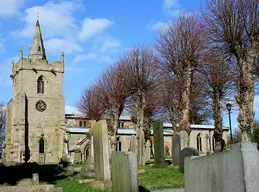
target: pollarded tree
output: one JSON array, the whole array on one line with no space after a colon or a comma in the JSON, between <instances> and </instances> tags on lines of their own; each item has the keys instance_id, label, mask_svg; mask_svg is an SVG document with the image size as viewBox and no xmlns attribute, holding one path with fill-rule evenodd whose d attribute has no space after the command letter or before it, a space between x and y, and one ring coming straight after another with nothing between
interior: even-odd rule
<instances>
[{"instance_id":1,"label":"pollarded tree","mask_svg":"<svg viewBox=\"0 0 259 192\"><path fill-rule=\"evenodd\" d=\"M100 100L106 111L110 121L108 125L108 129L111 137L111 150L114 151L116 150L117 138L117 134L116 136L118 125L118 121L121 114L123 110L125 101L127 96L127 93L124 84L124 78L123 69L124 65L121 61L117 61L111 66L103 73L101 75L98 82L98 86L100 89Z\"/></svg>"},{"instance_id":2,"label":"pollarded tree","mask_svg":"<svg viewBox=\"0 0 259 192\"><path fill-rule=\"evenodd\" d=\"M140 130L144 130L144 123L145 111L148 107L147 100L148 94L155 90L157 83L156 60L153 52L150 48L142 46L137 46L139 47L133 48L126 53L123 59L124 65L124 70L125 86L130 96L131 94L132 102L133 102L136 120L136 127Z\"/></svg>"},{"instance_id":3,"label":"pollarded tree","mask_svg":"<svg viewBox=\"0 0 259 192\"><path fill-rule=\"evenodd\" d=\"M207 123L210 119L211 121L212 115L211 110L209 106L208 96L206 92L206 88L205 83L201 78L201 75L198 73L194 73L194 75L191 92L191 96L190 101L191 99L190 106L190 123L193 124L198 124Z\"/></svg>"},{"instance_id":4,"label":"pollarded tree","mask_svg":"<svg viewBox=\"0 0 259 192\"><path fill-rule=\"evenodd\" d=\"M190 100L191 88L193 77L193 69L199 65L199 62L204 49L204 42L206 38L205 36L203 24L200 21L194 14L184 14L186 15L179 16L178 20L167 25L167 27L161 30L159 36L157 40L157 50L160 54L160 63L162 67L165 71L165 73L173 73L176 77L181 83L182 87L181 96L181 110L179 126L180 131L185 130L189 136L191 131L190 126Z\"/></svg>"},{"instance_id":5,"label":"pollarded tree","mask_svg":"<svg viewBox=\"0 0 259 192\"><path fill-rule=\"evenodd\" d=\"M154 92L158 82L157 79L157 73L156 60L153 52L150 48L142 46L138 46L128 51L123 58L124 68L125 87L130 96L131 105L132 113L132 119L135 126L138 131L144 131L144 133L149 133L148 129L151 127L147 125L145 117L150 116L150 112L151 106L149 102L150 100L149 98L152 91ZM138 152L138 161L140 165L144 163L143 159L143 155L139 149ZM137 135L137 139L139 139L139 135Z\"/></svg>"},{"instance_id":6,"label":"pollarded tree","mask_svg":"<svg viewBox=\"0 0 259 192\"><path fill-rule=\"evenodd\" d=\"M172 125L172 128L175 133L179 132L179 130L177 126L177 121L179 118L179 104L181 101L181 88L180 81L177 81L176 76L172 76L168 73L164 73L160 75L158 88L159 98L158 96L159 105L161 108L162 113L164 110L168 113L170 121Z\"/></svg>"},{"instance_id":7,"label":"pollarded tree","mask_svg":"<svg viewBox=\"0 0 259 192\"><path fill-rule=\"evenodd\" d=\"M236 100L239 106L239 113L238 117L239 127L242 133L242 141L250 141L248 134L254 126L254 109L253 105L254 99L254 89L253 66L259 53L259 4L258 0L207 0L207 5L203 10L203 16L206 22L207 30L211 40L219 46L230 56L234 55L237 62L238 78L237 82L238 94Z\"/></svg>"},{"instance_id":8,"label":"pollarded tree","mask_svg":"<svg viewBox=\"0 0 259 192\"><path fill-rule=\"evenodd\" d=\"M85 87L83 91L82 91L80 99L76 102L76 106L80 112L84 114L87 117L93 120L99 121L103 116L105 111L104 105L103 107L100 96L100 89L98 86L94 85L87 87L86 89Z\"/></svg>"},{"instance_id":9,"label":"pollarded tree","mask_svg":"<svg viewBox=\"0 0 259 192\"><path fill-rule=\"evenodd\" d=\"M210 98L212 102L213 117L214 121L214 125L215 151L221 151L221 143L223 131L222 126L221 106L228 95L229 97L231 89L233 92L233 88L235 79L235 75L234 71L235 65L231 59L227 59L218 47L210 47L207 52L204 56L203 61L203 66L201 70L200 69L201 75L201 79L204 83L204 86L206 90L207 94Z\"/></svg>"}]
</instances>

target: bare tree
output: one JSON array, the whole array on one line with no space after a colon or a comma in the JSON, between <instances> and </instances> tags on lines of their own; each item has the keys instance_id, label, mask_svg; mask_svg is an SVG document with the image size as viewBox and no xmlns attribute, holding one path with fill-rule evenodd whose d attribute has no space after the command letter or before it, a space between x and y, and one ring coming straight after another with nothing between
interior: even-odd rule
<instances>
[{"instance_id":1,"label":"bare tree","mask_svg":"<svg viewBox=\"0 0 259 192\"><path fill-rule=\"evenodd\" d=\"M145 111L148 107L148 100L147 102L148 95L151 91L155 90L157 83L156 79L157 77L156 68L157 70L156 64L156 60L152 50L146 47L142 46L137 47L132 49L126 53L123 59L125 66L124 70L125 86L127 88L128 92L131 97L134 104L134 112L136 127L140 130L144 130L144 123Z\"/></svg>"},{"instance_id":2,"label":"bare tree","mask_svg":"<svg viewBox=\"0 0 259 192\"><path fill-rule=\"evenodd\" d=\"M205 35L203 29L203 24L199 20L194 14L187 14L179 17L177 21L170 24L164 29L160 32L159 37L157 41L157 49L160 54L160 62L165 72L173 73L181 83L183 88L181 92L181 110L179 126L179 130L185 130L189 136L191 131L190 126L190 98L191 88L193 77L193 69L198 66L201 55L204 49L204 45ZM188 146L189 144L189 138L188 140Z\"/></svg>"},{"instance_id":3,"label":"bare tree","mask_svg":"<svg viewBox=\"0 0 259 192\"><path fill-rule=\"evenodd\" d=\"M212 114L211 109L209 105L209 99L206 90L206 85L204 81L202 79L200 74L198 73L194 73L194 76L192 84L190 103L190 123L193 124L200 124L210 122L208 121L212 119Z\"/></svg>"},{"instance_id":4,"label":"bare tree","mask_svg":"<svg viewBox=\"0 0 259 192\"><path fill-rule=\"evenodd\" d=\"M105 110L104 107L100 101L100 88L95 85L93 85L89 87L84 89L82 92L80 99L76 102L76 106L80 112L84 114L87 117L93 120L95 120L97 121L101 119L104 114Z\"/></svg>"},{"instance_id":5,"label":"bare tree","mask_svg":"<svg viewBox=\"0 0 259 192\"><path fill-rule=\"evenodd\" d=\"M6 120L6 109L4 103L0 102L0 158L2 154L3 147L5 136Z\"/></svg>"},{"instance_id":6,"label":"bare tree","mask_svg":"<svg viewBox=\"0 0 259 192\"><path fill-rule=\"evenodd\" d=\"M233 90L234 82L235 78L234 67L235 66L231 59L226 59L224 55L218 47L210 47L205 55L203 59L203 66L200 71L202 75L200 79L204 82L204 86L206 90L207 94L210 98L212 102L214 125L215 151L218 152L222 150L221 147L222 137L223 131L222 126L221 105L222 103L230 93L231 90Z\"/></svg>"},{"instance_id":7,"label":"bare tree","mask_svg":"<svg viewBox=\"0 0 259 192\"><path fill-rule=\"evenodd\" d=\"M177 126L177 121L179 118L179 104L181 101L181 86L179 81L177 81L176 76L171 76L168 72L164 74L160 75L158 89L159 96L158 98L159 104L161 108L162 113L164 113L164 110L168 113L170 121L172 125L172 128L175 133L180 131L179 130Z\"/></svg>"},{"instance_id":8,"label":"bare tree","mask_svg":"<svg viewBox=\"0 0 259 192\"><path fill-rule=\"evenodd\" d=\"M156 60L152 50L150 48L142 46L138 46L128 51L125 55L123 59L125 66L124 70L125 86L130 96L132 116L133 123L134 123L138 133L143 130L145 134L149 133L149 127L151 127L146 124L149 122L149 117L153 111L152 106L149 102L152 91L154 91L156 86L158 82L156 80L157 76L156 69L157 69L156 64ZM138 150L138 160L139 164L143 164L143 154L141 154L141 150ZM139 135L137 135L137 139L139 139ZM144 136L147 138L148 136Z\"/></svg>"},{"instance_id":9,"label":"bare tree","mask_svg":"<svg viewBox=\"0 0 259 192\"><path fill-rule=\"evenodd\" d=\"M99 79L98 84L99 89L100 87L100 97L102 104L106 110L108 114L110 122L108 124L108 128L111 138L111 150L114 151L116 150L117 139L117 135L118 121L121 114L123 110L125 101L127 96L127 94L126 90L124 86L124 78L123 69L124 65L121 61L117 61L104 72Z\"/></svg>"},{"instance_id":10,"label":"bare tree","mask_svg":"<svg viewBox=\"0 0 259 192\"><path fill-rule=\"evenodd\" d=\"M239 77L237 82L238 94L236 100L239 106L239 113L238 117L239 127L242 133L242 141L248 141L250 140L247 133L251 131L255 124L254 117L254 110L253 108L254 92L253 66L259 53L259 4L258 0L207 0L207 5L203 10L203 16L206 22L207 30L211 40L219 46L229 55L234 55L237 61Z\"/></svg>"}]
</instances>

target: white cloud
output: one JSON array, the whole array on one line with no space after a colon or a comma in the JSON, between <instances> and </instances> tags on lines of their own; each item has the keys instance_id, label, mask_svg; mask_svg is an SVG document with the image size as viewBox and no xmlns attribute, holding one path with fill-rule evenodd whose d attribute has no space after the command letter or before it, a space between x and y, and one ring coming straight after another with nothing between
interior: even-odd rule
<instances>
[{"instance_id":1,"label":"white cloud","mask_svg":"<svg viewBox=\"0 0 259 192\"><path fill-rule=\"evenodd\" d=\"M166 13L171 16L174 17L179 15L183 10L180 5L179 2L179 0L164 0L163 4L163 8L164 8Z\"/></svg>"},{"instance_id":2,"label":"white cloud","mask_svg":"<svg viewBox=\"0 0 259 192\"><path fill-rule=\"evenodd\" d=\"M11 16L16 14L23 3L24 0L0 0L0 16Z\"/></svg>"},{"instance_id":3,"label":"white cloud","mask_svg":"<svg viewBox=\"0 0 259 192\"><path fill-rule=\"evenodd\" d=\"M32 37L33 34L36 21L37 12L39 12L39 17L41 28L43 32L43 36L45 37L62 36L67 36L74 32L76 30L77 30L76 20L73 14L84 7L83 5L75 2L69 1L65 1L60 3L49 2L45 4L42 6L37 6L29 8L25 10L25 14L26 15L21 18L26 24L25 28L21 30L20 31L21 36L26 37Z\"/></svg>"},{"instance_id":4,"label":"white cloud","mask_svg":"<svg viewBox=\"0 0 259 192\"><path fill-rule=\"evenodd\" d=\"M169 24L166 22L155 22L157 23L150 24L147 26L149 29L154 30L159 30L164 28Z\"/></svg>"},{"instance_id":5,"label":"white cloud","mask_svg":"<svg viewBox=\"0 0 259 192\"><path fill-rule=\"evenodd\" d=\"M120 41L119 40L114 38L110 36L105 35L107 36L102 36L94 39L93 44L93 48L95 51L102 52L114 52L118 51L121 45Z\"/></svg>"},{"instance_id":6,"label":"white cloud","mask_svg":"<svg viewBox=\"0 0 259 192\"><path fill-rule=\"evenodd\" d=\"M167 9L171 9L173 7L180 7L179 4L178 0L164 0L163 4L163 8L164 7Z\"/></svg>"},{"instance_id":7,"label":"white cloud","mask_svg":"<svg viewBox=\"0 0 259 192\"><path fill-rule=\"evenodd\" d=\"M85 18L82 25L82 29L79 35L80 40L86 40L97 35L97 34L101 34L104 30L113 24L113 22L105 18L99 19L97 19Z\"/></svg>"},{"instance_id":8,"label":"white cloud","mask_svg":"<svg viewBox=\"0 0 259 192\"><path fill-rule=\"evenodd\" d=\"M71 54L73 52L80 52L84 50L81 47L75 43L64 39L53 38L46 41L45 42L45 49L46 49L48 53L55 55L56 54L60 54L61 52L65 52L65 54Z\"/></svg>"},{"instance_id":9,"label":"white cloud","mask_svg":"<svg viewBox=\"0 0 259 192\"><path fill-rule=\"evenodd\" d=\"M75 63L79 63L83 61L99 61L103 62L108 63L112 62L112 60L109 56L105 56L99 55L95 53L88 53L90 54L81 55L77 55L72 62Z\"/></svg>"},{"instance_id":10,"label":"white cloud","mask_svg":"<svg viewBox=\"0 0 259 192\"><path fill-rule=\"evenodd\" d=\"M112 39L110 40L104 41L100 50L103 52L115 50L113 49L116 49L121 46L121 44L119 40Z\"/></svg>"}]
</instances>

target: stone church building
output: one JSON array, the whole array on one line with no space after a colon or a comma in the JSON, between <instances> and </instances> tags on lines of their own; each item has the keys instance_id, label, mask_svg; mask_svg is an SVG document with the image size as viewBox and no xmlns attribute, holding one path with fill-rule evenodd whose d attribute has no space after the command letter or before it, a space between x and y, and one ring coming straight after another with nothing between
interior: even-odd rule
<instances>
[{"instance_id":1,"label":"stone church building","mask_svg":"<svg viewBox=\"0 0 259 192\"><path fill-rule=\"evenodd\" d=\"M59 163L62 157L67 155L71 162L80 161L85 161L89 155L91 146L89 137L90 127L90 120L84 117L65 116L65 110L63 92L64 54L62 52L60 61L53 61L53 63L48 62L46 55L39 22L37 20L28 58L23 57L23 49L20 50L20 59L16 64L12 60L12 72L10 76L12 80L12 97L7 106L7 113L6 136L4 154L4 161L20 163L27 162L36 162L40 164ZM190 146L198 149L201 154L206 154L214 151L214 145L213 136L214 126L210 125L191 125ZM134 126L130 119L126 119L120 118L118 129L118 151L128 151L131 139L136 133ZM172 125L164 123L164 137L166 154L170 155L172 147ZM223 128L223 139L228 143L228 127ZM153 133L151 129L151 139Z\"/></svg>"},{"instance_id":2,"label":"stone church building","mask_svg":"<svg viewBox=\"0 0 259 192\"><path fill-rule=\"evenodd\" d=\"M12 72L10 76L12 80L13 88L12 97L7 106L7 118L5 149L5 162L27 162L52 163L59 163L62 153L62 143L63 138L60 127L64 125L65 118L64 116L65 112L63 92L64 55L64 53L62 53L60 61L53 61L53 63L49 63L47 59L43 42L39 21L37 20L32 41L30 48L29 55L27 58L23 56L23 49L20 50L20 58L16 65L12 60Z\"/></svg>"}]
</instances>

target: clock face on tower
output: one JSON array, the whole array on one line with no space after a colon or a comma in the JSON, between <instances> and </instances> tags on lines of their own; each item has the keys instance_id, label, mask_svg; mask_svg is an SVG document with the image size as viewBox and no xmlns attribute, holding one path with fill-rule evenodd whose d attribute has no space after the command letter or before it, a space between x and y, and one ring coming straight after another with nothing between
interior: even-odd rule
<instances>
[{"instance_id":1,"label":"clock face on tower","mask_svg":"<svg viewBox=\"0 0 259 192\"><path fill-rule=\"evenodd\" d=\"M45 102L41 100L40 100L36 102L35 107L38 111L42 112L46 110L47 106Z\"/></svg>"}]
</instances>

